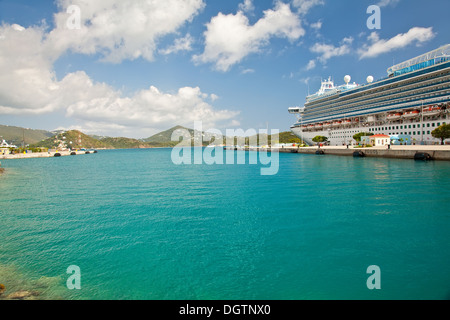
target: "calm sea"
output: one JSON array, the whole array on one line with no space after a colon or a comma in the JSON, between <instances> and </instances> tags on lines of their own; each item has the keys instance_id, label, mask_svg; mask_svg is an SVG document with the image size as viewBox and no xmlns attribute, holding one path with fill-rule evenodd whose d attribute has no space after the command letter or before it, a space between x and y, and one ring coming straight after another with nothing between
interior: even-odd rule
<instances>
[{"instance_id":1,"label":"calm sea","mask_svg":"<svg viewBox=\"0 0 450 320\"><path fill-rule=\"evenodd\" d=\"M0 283L4 283L10 293L20 290L35 290L44 299L304 299L450 299L450 163L290 154L280 154L280 170L276 176L260 176L260 165L173 165L169 149L103 151L90 155L59 158L1 161L8 172L0 177ZM81 268L81 290L67 290L67 270L72 264ZM379 266L381 289L369 290L367 268L372 265Z\"/></svg>"}]
</instances>

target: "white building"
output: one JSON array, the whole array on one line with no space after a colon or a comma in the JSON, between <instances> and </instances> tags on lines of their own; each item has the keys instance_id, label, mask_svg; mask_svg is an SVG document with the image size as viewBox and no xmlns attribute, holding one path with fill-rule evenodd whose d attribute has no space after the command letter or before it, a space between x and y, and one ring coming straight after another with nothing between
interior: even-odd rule
<instances>
[{"instance_id":1,"label":"white building","mask_svg":"<svg viewBox=\"0 0 450 320\"><path fill-rule=\"evenodd\" d=\"M378 146L386 146L391 144L390 137L391 136L380 134L379 135L375 135L370 137L373 142L373 145L377 147Z\"/></svg>"}]
</instances>

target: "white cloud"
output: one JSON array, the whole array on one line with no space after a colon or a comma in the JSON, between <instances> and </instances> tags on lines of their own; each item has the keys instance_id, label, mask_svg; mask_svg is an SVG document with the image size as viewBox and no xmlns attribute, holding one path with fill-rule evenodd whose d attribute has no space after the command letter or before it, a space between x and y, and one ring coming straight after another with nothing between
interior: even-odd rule
<instances>
[{"instance_id":1,"label":"white cloud","mask_svg":"<svg viewBox=\"0 0 450 320\"><path fill-rule=\"evenodd\" d=\"M131 60L141 58L151 61L154 57L154 53L157 49L157 41L164 36L174 33L187 22L192 20L205 6L203 0L175 0L153 1L117 0L98 0L94 1L82 0L58 0L57 4L61 11L55 15L56 28L50 33L49 38L53 43L54 47L63 52L68 49L78 53L87 54L101 53L105 61L117 63L127 59ZM71 15L65 12L70 5L76 5L80 8L81 18L81 28L77 30L71 30L67 28L67 20Z\"/></svg>"},{"instance_id":2,"label":"white cloud","mask_svg":"<svg viewBox=\"0 0 450 320\"><path fill-rule=\"evenodd\" d=\"M358 52L360 59L377 57L381 54L389 52L406 47L413 44L419 45L430 40L434 38L436 34L433 31L432 27L429 28L415 27L410 29L407 33L399 34L388 40L380 39L378 33L372 32L368 39L370 43L363 46Z\"/></svg>"},{"instance_id":3,"label":"white cloud","mask_svg":"<svg viewBox=\"0 0 450 320\"><path fill-rule=\"evenodd\" d=\"M180 52L181 51L191 51L192 49L192 45L194 41L194 38L189 34L186 35L186 36L182 38L176 39L173 45L168 47L168 48L160 50L159 51L160 54L167 55Z\"/></svg>"},{"instance_id":4,"label":"white cloud","mask_svg":"<svg viewBox=\"0 0 450 320\"><path fill-rule=\"evenodd\" d=\"M322 23L323 25L322 21L318 20L320 21L318 21L315 23L310 24L310 27L315 30L318 31L322 28Z\"/></svg>"},{"instance_id":5,"label":"white cloud","mask_svg":"<svg viewBox=\"0 0 450 320\"><path fill-rule=\"evenodd\" d=\"M380 2L376 4L381 7L385 7L391 5L389 6L394 6L398 4L401 1L399 0L380 0L382 1L378 1Z\"/></svg>"},{"instance_id":6,"label":"white cloud","mask_svg":"<svg viewBox=\"0 0 450 320\"><path fill-rule=\"evenodd\" d=\"M0 29L0 113L18 114L22 113L39 114L45 112L51 112L58 108L58 102L55 98L60 89L56 80L56 76L52 69L53 63L57 57L53 52L51 47L45 41L45 33L43 27L30 28L26 29L18 25L9 25L3 24Z\"/></svg>"},{"instance_id":7,"label":"white cloud","mask_svg":"<svg viewBox=\"0 0 450 320\"><path fill-rule=\"evenodd\" d=\"M244 0L244 2L240 4L239 5L239 10L246 12L250 12L254 10L253 0Z\"/></svg>"},{"instance_id":8,"label":"white cloud","mask_svg":"<svg viewBox=\"0 0 450 320\"><path fill-rule=\"evenodd\" d=\"M292 3L293 6L298 9L298 12L302 14L305 14L309 12L309 10L315 6L322 5L324 5L324 0L293 0Z\"/></svg>"},{"instance_id":9,"label":"white cloud","mask_svg":"<svg viewBox=\"0 0 450 320\"><path fill-rule=\"evenodd\" d=\"M203 54L194 56L193 61L197 63L215 63L215 68L220 71L228 71L230 67L239 62L250 54L258 52L268 43L271 37L287 38L291 41L299 39L305 32L301 25L299 17L292 12L288 4L277 2L275 9L264 11L264 17L257 21L254 25L250 25L248 19L241 10L234 14L225 15L220 13L207 24L207 29L204 34L205 36L205 49Z\"/></svg>"},{"instance_id":10,"label":"white cloud","mask_svg":"<svg viewBox=\"0 0 450 320\"><path fill-rule=\"evenodd\" d=\"M201 120L207 125L213 126L224 121L231 121L239 112L224 110L216 110L208 101L214 101L218 96L202 93L200 88L192 87L181 88L175 93L164 93L153 87L138 92L128 96L123 96L121 92L106 84L95 82L83 71L76 72L67 74L62 80L58 80L53 70L53 64L58 57L56 53L61 53L52 46L54 39L49 39L43 28L34 27L24 28L17 25L9 25L5 24L0 27L0 95L0 114L11 114L15 115L32 114L48 114L56 111L65 112L68 117L88 123L98 123L100 128L104 128L110 130L114 128L133 130L137 128L156 128L165 129L169 126L178 124L190 126L197 120ZM85 125L79 126L90 128Z\"/></svg>"},{"instance_id":11,"label":"white cloud","mask_svg":"<svg viewBox=\"0 0 450 320\"><path fill-rule=\"evenodd\" d=\"M314 69L316 66L316 61L313 59L312 61L311 59L306 67L307 72L308 71Z\"/></svg>"},{"instance_id":12,"label":"white cloud","mask_svg":"<svg viewBox=\"0 0 450 320\"><path fill-rule=\"evenodd\" d=\"M321 54L317 59L321 62L325 64L330 58L347 54L351 53L351 45L354 39L351 37L347 37L349 38L345 38L341 41L341 45L337 47L329 44L317 43L310 48L311 52ZM310 61L311 65L312 67L312 63Z\"/></svg>"},{"instance_id":13,"label":"white cloud","mask_svg":"<svg viewBox=\"0 0 450 320\"><path fill-rule=\"evenodd\" d=\"M192 126L195 121L202 121L207 126L212 126L219 122L229 120L239 113L226 110L217 111L206 101L210 96L201 92L200 88L185 87L180 89L175 93L165 93L153 86L148 89L142 90L129 97L121 97L119 92L100 84L93 84L85 74L75 74L70 81L72 86L82 82L85 86L86 95L68 107L67 112L68 116L88 121L106 122L129 127L158 127L162 128L176 124ZM218 96L214 95L210 98L213 100Z\"/></svg>"},{"instance_id":14,"label":"white cloud","mask_svg":"<svg viewBox=\"0 0 450 320\"><path fill-rule=\"evenodd\" d=\"M241 74L247 74L254 73L255 71L254 69L248 68L243 70L242 69Z\"/></svg>"}]
</instances>

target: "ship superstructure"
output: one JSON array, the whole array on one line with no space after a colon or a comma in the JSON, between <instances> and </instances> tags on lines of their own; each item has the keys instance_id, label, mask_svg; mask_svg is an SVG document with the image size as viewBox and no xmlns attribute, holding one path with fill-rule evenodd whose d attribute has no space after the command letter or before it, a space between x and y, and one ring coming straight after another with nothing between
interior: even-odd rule
<instances>
[{"instance_id":1,"label":"ship superstructure","mask_svg":"<svg viewBox=\"0 0 450 320\"><path fill-rule=\"evenodd\" d=\"M420 56L391 67L387 70L388 76L384 79L374 82L372 76L367 77L367 83L363 85L350 84L351 76L344 76L345 85L336 87L330 78L322 82L320 90L316 93L307 97L304 107L297 107L289 108L289 113L297 115L298 121L291 129L294 133L309 144L313 144L312 139L317 136L326 136L331 145L342 145L355 143L353 136L358 133L363 132L393 136L410 136L410 143L423 144L439 143L439 140L432 137L431 132L442 124L450 122L450 44L444 46Z\"/></svg>"}]
</instances>

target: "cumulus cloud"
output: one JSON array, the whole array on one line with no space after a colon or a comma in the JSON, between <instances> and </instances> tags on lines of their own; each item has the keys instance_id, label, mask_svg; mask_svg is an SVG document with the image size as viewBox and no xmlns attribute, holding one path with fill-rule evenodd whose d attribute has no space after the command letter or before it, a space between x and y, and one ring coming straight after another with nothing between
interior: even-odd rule
<instances>
[{"instance_id":1,"label":"cumulus cloud","mask_svg":"<svg viewBox=\"0 0 450 320\"><path fill-rule=\"evenodd\" d=\"M105 126L101 124L108 123L109 128L142 128L157 127L162 129L175 124L190 125L197 120L204 121L206 125L212 125L225 121L230 121L239 113L226 110L217 110L206 101L218 99L216 95L203 93L198 87L189 87L181 88L175 93L163 93L153 86L149 88L128 96L123 96L121 92L105 83L94 82L84 71L70 73L60 80L56 76L53 70L53 64L58 57L52 45L54 40L45 33L44 28L34 27L24 28L17 25L4 25L0 26L0 102L0 114L43 114L59 111L65 111L68 117L84 121L88 123L98 123L100 128Z\"/></svg>"},{"instance_id":2,"label":"cumulus cloud","mask_svg":"<svg viewBox=\"0 0 450 320\"><path fill-rule=\"evenodd\" d=\"M221 13L211 19L204 34L205 38L205 51L200 55L195 55L192 60L197 63L214 63L217 70L225 72L229 70L234 64L238 63L248 55L259 52L269 41L271 37L286 38L291 41L297 40L305 34L298 16L292 12L288 4L277 2L275 8L264 12L264 16L253 25L250 25L249 21L242 11L239 11L235 14L230 14L226 15Z\"/></svg>"},{"instance_id":3,"label":"cumulus cloud","mask_svg":"<svg viewBox=\"0 0 450 320\"><path fill-rule=\"evenodd\" d=\"M68 116L89 121L103 121L129 127L134 126L142 127L153 126L161 128L176 124L193 126L194 121L203 121L207 125L212 126L218 122L225 121L234 117L239 113L226 110L217 111L205 100L209 99L213 100L218 96L201 93L200 88L185 87L180 89L175 93L164 93L154 86L140 91L129 97L121 97L119 92L100 84L93 84L85 74L74 74L70 81L74 83L83 83L87 92L85 97L67 108Z\"/></svg>"},{"instance_id":4,"label":"cumulus cloud","mask_svg":"<svg viewBox=\"0 0 450 320\"><path fill-rule=\"evenodd\" d=\"M104 61L119 63L124 60L130 60L141 58L151 61L157 48L157 41L164 36L174 33L187 22L192 20L205 6L203 0L175 0L153 1L115 0L98 0L94 1L82 0L58 0L57 3L60 10L55 16L56 27L49 36L55 48L62 52L68 49L78 53L87 54L101 54ZM74 30L67 28L67 19L72 16L66 12L71 5L76 5L80 10L80 28Z\"/></svg>"},{"instance_id":5,"label":"cumulus cloud","mask_svg":"<svg viewBox=\"0 0 450 320\"><path fill-rule=\"evenodd\" d=\"M57 57L45 40L45 34L44 27L27 28L14 24L12 25L0 25L0 113L20 114L24 113L37 114L54 111L58 108L58 102L54 98L60 90L60 88L56 80L56 76L52 69L52 65Z\"/></svg>"},{"instance_id":6,"label":"cumulus cloud","mask_svg":"<svg viewBox=\"0 0 450 320\"><path fill-rule=\"evenodd\" d=\"M410 29L407 33L399 34L390 39L386 40L380 38L377 32L372 32L368 38L369 44L364 45L363 47L358 50L358 52L360 59L369 58L373 58L385 53L389 52L406 47L413 44L420 45L434 38L436 35L433 31L433 27L425 28L419 27L415 27Z\"/></svg>"}]
</instances>

